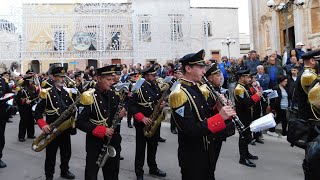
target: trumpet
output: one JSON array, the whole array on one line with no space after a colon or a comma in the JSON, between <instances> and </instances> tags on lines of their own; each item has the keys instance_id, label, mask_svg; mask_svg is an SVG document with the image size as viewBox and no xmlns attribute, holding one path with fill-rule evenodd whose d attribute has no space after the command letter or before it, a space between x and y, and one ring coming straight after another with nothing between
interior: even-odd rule
<instances>
[{"instance_id":1,"label":"trumpet","mask_svg":"<svg viewBox=\"0 0 320 180\"><path fill-rule=\"evenodd\" d=\"M221 97L219 92L216 91L213 86L209 82L205 76L203 76L203 80L210 89L211 91L214 95L219 103L220 103L224 106L226 106L227 105ZM238 116L237 115L233 115L235 116L232 116L232 120L235 124L236 127L240 135L240 137L244 138L243 133L246 129L242 122L240 120Z\"/></svg>"}]
</instances>

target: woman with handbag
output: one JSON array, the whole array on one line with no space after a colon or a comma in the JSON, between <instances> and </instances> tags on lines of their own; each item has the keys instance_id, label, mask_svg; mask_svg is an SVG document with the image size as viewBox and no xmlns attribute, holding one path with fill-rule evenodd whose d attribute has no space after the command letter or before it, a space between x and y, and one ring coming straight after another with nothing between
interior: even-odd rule
<instances>
[{"instance_id":1,"label":"woman with handbag","mask_svg":"<svg viewBox=\"0 0 320 180\"><path fill-rule=\"evenodd\" d=\"M289 102L290 96L287 86L287 83L288 81L286 76L281 75L278 77L278 81L279 85L275 86L272 90L276 90L278 94L278 97L270 100L270 105L272 109L273 112L275 113L276 117L275 119L277 124L281 122L282 126L282 137L285 138L286 138L287 134L287 128L288 120L287 122L286 112L289 106ZM272 128L266 133L274 136L275 132L275 128Z\"/></svg>"}]
</instances>

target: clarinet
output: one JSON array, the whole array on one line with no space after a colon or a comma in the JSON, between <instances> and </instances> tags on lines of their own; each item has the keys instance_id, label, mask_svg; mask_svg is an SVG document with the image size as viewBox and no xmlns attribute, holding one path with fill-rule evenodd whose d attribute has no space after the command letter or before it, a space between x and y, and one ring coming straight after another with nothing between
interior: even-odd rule
<instances>
[{"instance_id":1,"label":"clarinet","mask_svg":"<svg viewBox=\"0 0 320 180\"><path fill-rule=\"evenodd\" d=\"M217 101L221 103L224 107L225 106L227 105L220 96L220 93L215 90L211 83L209 83L209 82L205 76L203 76L203 80L210 89L211 91L217 99ZM237 115L233 115L235 116L232 116L232 120L235 124L238 131L241 137L244 138L243 133L246 129L242 122L240 120L238 116Z\"/></svg>"},{"instance_id":2,"label":"clarinet","mask_svg":"<svg viewBox=\"0 0 320 180\"><path fill-rule=\"evenodd\" d=\"M103 144L102 148L101 149L101 153L100 153L96 162L97 165L102 168L105 164L109 157L115 157L116 155L116 151L114 147L110 145L111 139L110 137L107 142ZM113 119L112 122L111 128L114 130L115 130L118 124L121 120L119 117L120 112L123 107L124 107L125 103L125 96L127 95L126 91L123 91L121 94L119 103Z\"/></svg>"}]
</instances>

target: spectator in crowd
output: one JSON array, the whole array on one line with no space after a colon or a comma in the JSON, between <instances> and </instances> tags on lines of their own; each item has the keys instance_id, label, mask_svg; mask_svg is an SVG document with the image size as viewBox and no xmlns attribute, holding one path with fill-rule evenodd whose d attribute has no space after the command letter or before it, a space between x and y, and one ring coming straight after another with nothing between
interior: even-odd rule
<instances>
[{"instance_id":1,"label":"spectator in crowd","mask_svg":"<svg viewBox=\"0 0 320 180\"><path fill-rule=\"evenodd\" d=\"M225 56L224 56L220 59L222 60L218 60L217 63L220 70L223 75L224 81L223 85L222 86L223 88L227 88L228 86L228 75L226 69L230 66L230 62L229 62L227 57Z\"/></svg>"},{"instance_id":2,"label":"spectator in crowd","mask_svg":"<svg viewBox=\"0 0 320 180\"><path fill-rule=\"evenodd\" d=\"M163 65L162 73L160 77L165 78L166 75L168 70L168 63L167 63Z\"/></svg>"},{"instance_id":3,"label":"spectator in crowd","mask_svg":"<svg viewBox=\"0 0 320 180\"><path fill-rule=\"evenodd\" d=\"M126 82L129 76L129 75L126 68L125 67L122 71L122 74L120 80L122 83Z\"/></svg>"},{"instance_id":4,"label":"spectator in crowd","mask_svg":"<svg viewBox=\"0 0 320 180\"><path fill-rule=\"evenodd\" d=\"M172 63L168 63L168 67L167 65L168 69L166 75L167 76L172 76L173 75L174 65Z\"/></svg>"},{"instance_id":5,"label":"spectator in crowd","mask_svg":"<svg viewBox=\"0 0 320 180\"><path fill-rule=\"evenodd\" d=\"M137 63L136 69L140 71L142 70L142 68L141 63Z\"/></svg>"},{"instance_id":6,"label":"spectator in crowd","mask_svg":"<svg viewBox=\"0 0 320 180\"><path fill-rule=\"evenodd\" d=\"M237 61L237 71L244 70L245 68L244 63L244 59L246 59L246 56L245 56L241 58L238 58Z\"/></svg>"},{"instance_id":7,"label":"spectator in crowd","mask_svg":"<svg viewBox=\"0 0 320 180\"><path fill-rule=\"evenodd\" d=\"M302 49L304 45L302 42L298 42L296 45L295 49L297 52L297 59L301 59L301 56L306 52L302 50Z\"/></svg>"},{"instance_id":8,"label":"spectator in crowd","mask_svg":"<svg viewBox=\"0 0 320 180\"><path fill-rule=\"evenodd\" d=\"M127 70L127 65L126 64L122 64L122 68L125 69L126 68Z\"/></svg>"},{"instance_id":9,"label":"spectator in crowd","mask_svg":"<svg viewBox=\"0 0 320 180\"><path fill-rule=\"evenodd\" d=\"M291 49L289 54L287 56L286 64L289 65L287 64L291 64L291 57L296 57L297 60L298 58L298 53L296 49Z\"/></svg>"},{"instance_id":10,"label":"spectator in crowd","mask_svg":"<svg viewBox=\"0 0 320 180\"><path fill-rule=\"evenodd\" d=\"M260 61L257 57L256 51L252 50L251 52L250 50L250 59L245 62L245 69L250 70L251 75L252 74L255 74L257 71L257 69L256 69L259 64L260 66Z\"/></svg>"},{"instance_id":11,"label":"spectator in crowd","mask_svg":"<svg viewBox=\"0 0 320 180\"><path fill-rule=\"evenodd\" d=\"M291 68L291 75L292 76L288 77L288 85L287 83L289 94L291 94L291 99L289 99L290 108L293 109L297 109L298 106L297 101L297 97L295 95L295 89L297 77L299 71L301 71L295 66Z\"/></svg>"},{"instance_id":12,"label":"spectator in crowd","mask_svg":"<svg viewBox=\"0 0 320 180\"><path fill-rule=\"evenodd\" d=\"M277 67L278 66L282 66L282 60L280 55L280 58L278 58L278 56L276 52L276 51L272 53L271 56L275 58L276 62Z\"/></svg>"},{"instance_id":13,"label":"spectator in crowd","mask_svg":"<svg viewBox=\"0 0 320 180\"><path fill-rule=\"evenodd\" d=\"M292 56L290 60L290 64L287 64L284 68L285 71L287 76L291 76L291 70L293 67L297 67L300 72L303 68L298 61L296 56Z\"/></svg>"},{"instance_id":14,"label":"spectator in crowd","mask_svg":"<svg viewBox=\"0 0 320 180\"><path fill-rule=\"evenodd\" d=\"M269 74L270 79L269 88L271 88L276 87L274 86L278 85L278 83L277 78L281 75L283 75L283 69L279 66L276 65L276 61L274 57L272 56L270 56L269 59L269 64L270 65L266 66L266 73Z\"/></svg>"},{"instance_id":15,"label":"spectator in crowd","mask_svg":"<svg viewBox=\"0 0 320 180\"><path fill-rule=\"evenodd\" d=\"M269 86L270 80L270 79L269 75L265 73L264 66L260 65L258 65L257 68L257 77L256 75L257 80L259 83L262 89L263 90L267 90Z\"/></svg>"},{"instance_id":16,"label":"spectator in crowd","mask_svg":"<svg viewBox=\"0 0 320 180\"><path fill-rule=\"evenodd\" d=\"M91 80L90 79L89 75L90 71L90 66L86 66L84 74L84 77L83 78L87 81Z\"/></svg>"},{"instance_id":17,"label":"spectator in crowd","mask_svg":"<svg viewBox=\"0 0 320 180\"><path fill-rule=\"evenodd\" d=\"M278 95L278 97L271 99L270 105L272 109L275 113L276 115L276 119L275 119L277 124L281 122L282 126L282 137L285 138L286 138L287 134L287 125L286 110L287 110L289 106L289 102L290 96L289 92L287 88L287 77L283 75L281 75L278 77L278 81L279 85L275 86L273 89L277 91ZM276 134L275 132L275 128L272 128L267 131L267 134L273 136L278 136L277 132Z\"/></svg>"},{"instance_id":18,"label":"spectator in crowd","mask_svg":"<svg viewBox=\"0 0 320 180\"><path fill-rule=\"evenodd\" d=\"M145 67L146 68L152 67L150 66L152 65L150 61L147 61Z\"/></svg>"}]
</instances>

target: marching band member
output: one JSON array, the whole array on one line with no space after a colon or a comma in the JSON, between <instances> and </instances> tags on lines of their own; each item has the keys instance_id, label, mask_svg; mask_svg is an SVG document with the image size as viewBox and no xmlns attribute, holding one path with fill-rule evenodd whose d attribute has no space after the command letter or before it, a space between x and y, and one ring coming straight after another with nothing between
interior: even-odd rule
<instances>
[{"instance_id":1,"label":"marching band member","mask_svg":"<svg viewBox=\"0 0 320 180\"><path fill-rule=\"evenodd\" d=\"M178 80L182 77L182 74L179 66L177 69L177 67L173 69L173 79L174 77L177 81ZM173 134L177 134L177 127L174 121L172 114L171 113L170 123L170 127L171 131Z\"/></svg>"},{"instance_id":2,"label":"marching band member","mask_svg":"<svg viewBox=\"0 0 320 180\"><path fill-rule=\"evenodd\" d=\"M253 95L250 91L251 75L249 70L242 70L237 72L237 74L239 78L238 83L234 91L235 102L237 115L244 125L245 127L249 126L253 119L253 107L256 103L260 102L260 97L262 96L261 92L257 92ZM253 155L249 153L248 146L252 141L252 138L250 129L248 128L243 132L244 136L239 136L239 148L240 158L239 163L250 167L256 167L256 165L248 159L258 159L258 157Z\"/></svg>"},{"instance_id":3,"label":"marching band member","mask_svg":"<svg viewBox=\"0 0 320 180\"><path fill-rule=\"evenodd\" d=\"M220 153L223 141L226 141L226 138L235 134L235 127L233 122L231 121L225 121L226 125L226 128L220 132L212 135L208 136L210 141L209 149L210 163L210 175L209 179L215 179L214 172L216 168L216 164L218 160ZM212 66L206 71L205 76L214 89L214 90L220 94L221 94L221 80L223 75L217 65L218 64L212 64ZM208 103L210 109L214 109L215 105L218 108L217 103L219 104L221 102L217 102L217 98L210 88L209 89L206 85L207 91L209 91L210 92L206 102ZM215 115L219 112L213 112L212 110L211 115Z\"/></svg>"},{"instance_id":4,"label":"marching band member","mask_svg":"<svg viewBox=\"0 0 320 180\"><path fill-rule=\"evenodd\" d=\"M129 92L128 96L130 96L130 93L132 88L136 82L137 78L136 77L138 73L137 72L133 72L129 74L129 78L127 82L130 83L129 88ZM132 117L132 115L129 111L127 115L127 120L128 126L129 128L133 128L131 121Z\"/></svg>"},{"instance_id":5,"label":"marching band member","mask_svg":"<svg viewBox=\"0 0 320 180\"><path fill-rule=\"evenodd\" d=\"M33 84L33 76L27 75L29 76L27 76L23 78L23 82L21 86L21 88L18 92L17 96L15 98L15 102L16 100L18 106L20 117L19 130L18 137L20 142L24 142L25 140L25 135L27 131L27 137L33 139L35 138L34 133L35 132L34 125L34 117L32 113L32 106L37 102L35 101L38 97L38 93L34 85Z\"/></svg>"},{"instance_id":6,"label":"marching band member","mask_svg":"<svg viewBox=\"0 0 320 180\"><path fill-rule=\"evenodd\" d=\"M309 89L315 80L317 80L317 76L319 64L315 57L320 55L320 50L318 49L304 54L300 57L303 59L304 69L298 74L296 86L296 94L298 94L297 98L298 104L298 118L306 120L311 128L310 133L309 131L307 142L312 141L319 134L313 130L313 127L316 126L320 127L319 123L317 123L315 115L312 110L308 98ZM303 164L303 168L305 175L305 180L311 180L320 179L315 176L317 174L318 168L311 165L304 158Z\"/></svg>"},{"instance_id":7,"label":"marching band member","mask_svg":"<svg viewBox=\"0 0 320 180\"><path fill-rule=\"evenodd\" d=\"M39 126L44 133L49 133L51 130L48 124L53 123L73 102L72 95L67 92L63 87L65 83L65 77L66 75L63 67L54 67L51 72L52 78L52 87L47 89L43 89L40 93L41 100L37 105L35 113L35 118ZM46 180L52 180L55 170L56 154L59 147L60 153L61 163L60 167L61 171L61 177L68 179L73 179L76 177L69 170L69 163L71 156L71 146L70 129L63 132L46 147L46 151L45 170ZM45 113L46 120L44 120L43 115Z\"/></svg>"},{"instance_id":8,"label":"marching band member","mask_svg":"<svg viewBox=\"0 0 320 180\"><path fill-rule=\"evenodd\" d=\"M86 157L85 180L97 180L97 176L99 169L99 167L96 162L103 146L107 138L112 138L110 144L116 149L116 156L107 160L106 164L102 168L103 175L105 180L117 180L119 172L121 146L120 145L121 141L120 128L113 129L111 128L113 117L117 109L117 105L114 101L116 94L109 92L114 82L115 65L111 65L96 69L97 82L93 93L87 93L92 90L87 91L82 94L80 102L84 107L77 119L77 127L81 130L87 133L86 138L86 150L87 154ZM125 117L125 109L121 109L119 116L121 117Z\"/></svg>"},{"instance_id":9,"label":"marching band member","mask_svg":"<svg viewBox=\"0 0 320 180\"><path fill-rule=\"evenodd\" d=\"M169 97L169 103L173 116L178 128L178 144L179 142L178 153L179 165L181 169L182 180L192 180L196 179L201 180L207 180L209 177L210 161L208 136L221 131L226 127L225 121L237 113L229 106L225 106L221 108L218 114L212 115L214 109L210 109L207 103L207 99L209 92L208 90L200 89L198 83L200 83L205 71L205 64L203 59L205 54L203 49L197 53L185 55L180 61L182 64L181 70L184 76L180 80L181 84L174 87Z\"/></svg>"},{"instance_id":10,"label":"marching band member","mask_svg":"<svg viewBox=\"0 0 320 180\"><path fill-rule=\"evenodd\" d=\"M163 108L165 104L164 102L157 102L161 96L161 92L157 84L155 83L156 69L152 66L153 67L146 68L141 71L145 79L142 85L133 93L129 99L128 105L129 111L134 117L134 125L136 129L136 141L135 164L135 172L138 180L143 180L143 176L144 172L143 169L145 157L145 150L147 144L147 160L149 168L149 174L155 175L161 177L165 177L166 173L160 170L157 165L156 160L156 155L159 137L160 137L160 127L158 127L154 135L150 138L145 137L143 129L146 126L150 126L153 120L148 117L153 113L153 109L157 103L161 103L161 108Z\"/></svg>"},{"instance_id":11,"label":"marching band member","mask_svg":"<svg viewBox=\"0 0 320 180\"><path fill-rule=\"evenodd\" d=\"M8 113L6 112L7 106L6 102L7 102L8 99L2 99L4 100L0 100L0 117L1 115L0 124L0 168L4 168L7 167L6 163L5 163L1 160L3 156L3 150L5 143L5 132L6 124L9 119ZM4 97L5 94L11 92L8 84L3 76L6 74L9 74L5 71L3 72L1 72L0 85L0 97Z\"/></svg>"}]
</instances>

